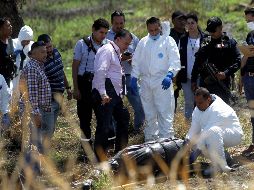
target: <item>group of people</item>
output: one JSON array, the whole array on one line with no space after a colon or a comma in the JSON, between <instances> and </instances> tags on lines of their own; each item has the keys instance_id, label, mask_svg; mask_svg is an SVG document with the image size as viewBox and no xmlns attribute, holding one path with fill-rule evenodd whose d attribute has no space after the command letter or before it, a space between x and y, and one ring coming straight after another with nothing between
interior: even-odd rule
<instances>
[{"instance_id":1,"label":"group of people","mask_svg":"<svg viewBox=\"0 0 254 190\"><path fill-rule=\"evenodd\" d=\"M28 96L31 107L31 143L36 145L41 153L45 153L44 141L50 139L54 132L57 118L63 99L63 92L67 91L68 99L73 98L77 100L77 110L81 132L81 142L87 145L91 145L98 159L102 159L101 154L106 152L113 143L116 152L127 146L130 115L123 103L122 97L126 96L134 111L134 134L139 134L144 125L145 142L161 138L174 138L173 122L179 90L183 89L185 113L185 118L191 122L191 126L186 138L186 142L192 142L196 145L192 149L191 158L193 162L200 153L209 157L213 162L215 167L223 171L230 171L231 169L226 162L224 148L240 144L243 134L239 120L234 110L228 105L232 98L230 87L230 82L236 71L241 68L246 96L250 109L254 109L253 98L253 57L244 57L242 62L241 55L235 40L223 32L222 20L217 17L211 17L207 22L206 30L209 34L204 33L198 25L198 16L194 13L185 14L180 11L175 11L172 15L172 22L174 26L171 30L169 22L161 22L159 18L153 17L147 19L146 24L148 34L140 40L132 33L125 29L125 14L121 11L114 11L111 15L111 28L108 21L102 18L95 20L92 26L91 34L77 41L74 50L72 68L73 92L64 73L62 58L58 50L53 47L51 37L47 34L40 35L35 43L33 40L33 31L28 25L21 28L18 39L13 40L10 38L12 29L10 21L5 18L0 18L0 64L1 94L2 128L9 125L8 104L11 95L21 97L23 104L27 107L25 97ZM246 40L248 44L253 44L254 18L254 8L247 8L245 12L247 22L252 31L248 35ZM97 121L95 139L92 138L91 123L93 110ZM12 61L16 63L10 68L11 72L6 73L2 66ZM251 145L244 153L248 154L254 151L254 138ZM250 116L254 128L254 116ZM173 89L173 80L177 88Z\"/></svg>"},{"instance_id":2,"label":"group of people","mask_svg":"<svg viewBox=\"0 0 254 190\"><path fill-rule=\"evenodd\" d=\"M1 111L3 115L2 117L1 134L11 123L9 114L10 110L10 104L17 105L19 106L19 115L22 115L25 109L31 114L31 120L29 124L31 132L31 143L37 146L38 150L42 153L46 150L43 146L43 143L49 140L53 135L57 119L63 99L62 99L65 88L68 95L68 99L71 99L72 93L64 72L63 64L61 56L58 50L53 47L51 37L47 34L40 34L36 42L33 41L33 31L30 27L26 25L21 28L17 39L11 39L12 27L9 18L1 18L0 21L0 47L0 63L1 90Z\"/></svg>"}]
</instances>

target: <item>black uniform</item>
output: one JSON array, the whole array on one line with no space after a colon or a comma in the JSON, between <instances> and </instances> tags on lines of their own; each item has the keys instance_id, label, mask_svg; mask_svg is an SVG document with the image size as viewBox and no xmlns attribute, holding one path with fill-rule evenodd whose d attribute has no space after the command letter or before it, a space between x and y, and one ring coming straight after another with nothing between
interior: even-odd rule
<instances>
[{"instance_id":1,"label":"black uniform","mask_svg":"<svg viewBox=\"0 0 254 190\"><path fill-rule=\"evenodd\" d=\"M170 31L170 35L175 41L178 46L180 39L185 33L181 33L177 32L173 27ZM180 81L176 80L176 87L178 87L174 90L175 106L175 111L176 113L177 103L177 99L179 96L179 92L181 89L182 88L181 83Z\"/></svg>"},{"instance_id":2,"label":"black uniform","mask_svg":"<svg viewBox=\"0 0 254 190\"><path fill-rule=\"evenodd\" d=\"M209 37L202 43L202 47L200 49L196 54L196 57L192 72L192 76L191 81L197 84L198 77L200 76L200 86L207 88L209 92L217 95L222 98L225 102L229 103L230 96L226 93L224 88L215 80L211 80L211 77L207 70L204 66L206 62L213 64L219 72L224 72L227 78L219 82L221 82L229 91L230 87L230 76L234 74L240 67L241 60L241 56L239 50L236 45L238 44L234 39L230 38L224 33L219 39L213 39Z\"/></svg>"}]
</instances>

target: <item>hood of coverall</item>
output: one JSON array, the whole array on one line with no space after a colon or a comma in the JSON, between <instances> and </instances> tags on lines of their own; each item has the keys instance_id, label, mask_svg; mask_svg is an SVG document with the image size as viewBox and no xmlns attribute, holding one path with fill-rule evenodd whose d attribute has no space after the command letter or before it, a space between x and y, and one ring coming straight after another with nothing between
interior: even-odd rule
<instances>
[{"instance_id":1,"label":"hood of coverall","mask_svg":"<svg viewBox=\"0 0 254 190\"><path fill-rule=\"evenodd\" d=\"M33 30L28 26L26 25L21 28L19 33L18 38L20 42L24 40L32 40L33 38Z\"/></svg>"},{"instance_id":2,"label":"hood of coverall","mask_svg":"<svg viewBox=\"0 0 254 190\"><path fill-rule=\"evenodd\" d=\"M168 21L164 21L162 22L161 23L162 31L162 35L165 36L169 36L170 32L170 22Z\"/></svg>"}]
</instances>

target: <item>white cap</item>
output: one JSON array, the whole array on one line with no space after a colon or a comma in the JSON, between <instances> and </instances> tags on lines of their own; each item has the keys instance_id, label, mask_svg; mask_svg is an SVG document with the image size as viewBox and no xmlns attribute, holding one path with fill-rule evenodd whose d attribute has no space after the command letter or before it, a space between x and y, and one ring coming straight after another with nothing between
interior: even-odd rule
<instances>
[{"instance_id":1,"label":"white cap","mask_svg":"<svg viewBox=\"0 0 254 190\"><path fill-rule=\"evenodd\" d=\"M162 31L162 35L165 36L169 36L170 32L170 22L168 21L162 21L161 23Z\"/></svg>"}]
</instances>

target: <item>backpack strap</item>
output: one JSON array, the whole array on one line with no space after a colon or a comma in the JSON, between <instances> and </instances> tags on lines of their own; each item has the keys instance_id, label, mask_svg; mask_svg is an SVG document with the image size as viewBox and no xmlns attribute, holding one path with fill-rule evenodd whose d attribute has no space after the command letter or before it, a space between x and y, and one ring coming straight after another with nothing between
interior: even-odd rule
<instances>
[{"instance_id":1,"label":"backpack strap","mask_svg":"<svg viewBox=\"0 0 254 190\"><path fill-rule=\"evenodd\" d=\"M87 36L83 38L84 43L88 46L88 52L92 51L91 50L96 54L97 52L93 45L91 38L90 36L90 38Z\"/></svg>"}]
</instances>

